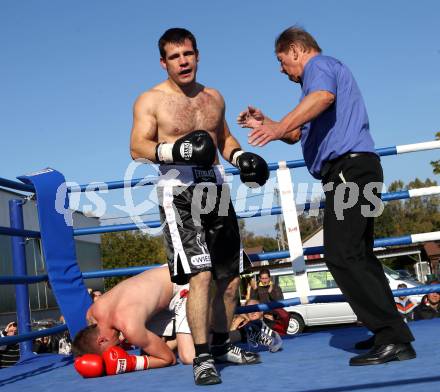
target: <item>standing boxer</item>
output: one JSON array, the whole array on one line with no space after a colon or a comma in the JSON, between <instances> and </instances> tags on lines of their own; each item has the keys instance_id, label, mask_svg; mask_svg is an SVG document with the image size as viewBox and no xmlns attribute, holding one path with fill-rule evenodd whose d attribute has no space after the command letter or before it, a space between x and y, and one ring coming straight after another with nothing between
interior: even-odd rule
<instances>
[{"instance_id":1,"label":"standing boxer","mask_svg":"<svg viewBox=\"0 0 440 392\"><path fill-rule=\"evenodd\" d=\"M189 282L190 288L187 306L188 320L194 340L196 357L193 363L195 383L203 385L221 383L220 378L214 365L214 360L246 364L259 362L259 354L247 352L231 345L228 339L228 333L234 312L239 282L238 274L243 270L243 255L236 217L229 195L229 188L223 185L223 170L218 164L217 148L224 158L239 169L241 180L252 186L264 184L268 178L268 168L266 162L258 155L242 151L238 142L231 134L225 119L225 103L219 92L196 82L198 51L195 38L189 31L179 28L173 28L166 31L159 40L160 64L169 76L166 80L141 95L134 104L134 114L131 138L131 155L133 159L146 159L159 163L163 177L176 168L179 174L172 182L162 181L158 186L161 220L166 223L164 231L172 280L177 283ZM208 343L209 314L212 316L213 339L210 347ZM213 277L216 289L210 312L210 285Z\"/></svg>"},{"instance_id":2,"label":"standing boxer","mask_svg":"<svg viewBox=\"0 0 440 392\"><path fill-rule=\"evenodd\" d=\"M397 312L393 296L381 264L373 253L374 211L380 204L380 195L383 176L380 160L374 149L374 143L370 133L367 112L361 93L353 76L348 68L338 60L321 54L321 49L313 37L305 31L296 27L291 27L282 32L276 41L275 50L282 71L292 81L301 85L302 93L301 102L279 122L270 120L260 110L250 107L239 115L238 121L242 126L252 128L249 137L249 144L262 146L271 141L279 139L291 144L301 139L304 158L309 171L316 178L322 180L326 196L324 215L324 251L327 264L338 285L359 319L375 334L374 347L367 353L351 358L350 365L354 366L379 364L395 360L413 359L416 354L410 342L414 339L408 327ZM350 208L343 208L348 192L348 198L356 199Z\"/></svg>"}]
</instances>

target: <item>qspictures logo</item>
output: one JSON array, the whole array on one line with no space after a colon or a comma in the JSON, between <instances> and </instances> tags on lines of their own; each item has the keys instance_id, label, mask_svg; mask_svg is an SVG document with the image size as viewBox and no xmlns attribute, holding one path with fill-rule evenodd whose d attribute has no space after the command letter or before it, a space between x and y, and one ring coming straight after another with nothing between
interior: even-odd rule
<instances>
[{"instance_id":1,"label":"qspictures logo","mask_svg":"<svg viewBox=\"0 0 440 392\"><path fill-rule=\"evenodd\" d=\"M157 164L146 159L129 162L125 171L123 182L123 204L115 204L111 206L117 210L122 211L125 215L122 219L129 219L142 233L155 236L161 234L167 222L144 222L145 216L157 214L160 207L167 207L158 199L157 184L166 184L172 191L169 208L175 209L175 218L178 225L182 225L179 213L173 206L173 200L186 190L189 185L182 185L181 174L178 169L171 166L162 175ZM232 198L236 210L245 213L245 217L272 215L271 210L276 204L275 195L278 184L275 177L269 179L265 186L260 188L250 188L241 182L235 189L232 196L227 180L222 186L220 200L216 200L217 196L216 187L208 186L211 182L216 184L216 175L214 169L193 168L193 184L195 188L190 202L191 208L191 215L196 225L201 225L200 214L209 214L218 203L218 216L224 216L228 214L229 202ZM379 217L383 211L383 204L377 193L386 192L384 184L374 182L367 184L361 189L355 183L346 181L341 183L328 183L322 188L320 183L294 183L295 193L290 196L295 199L297 213L302 215L307 204L307 216L318 216L323 189L325 193L332 192L334 195L334 211L338 220L343 220L346 211L357 206L362 197L361 210L362 215L366 217ZM107 211L108 204L101 195L109 193L109 188L107 184L102 182L90 182L85 188L74 182L64 182L57 190L55 204L56 211L64 216L64 220L68 226L73 226L73 212L80 211L86 216L103 217ZM145 190L146 194L141 201L137 203L133 190L147 185L153 185ZM136 174L140 171L145 171L146 166L153 169L156 173L137 178ZM206 194L218 202L208 203L202 196ZM301 205L301 194L307 195L307 199ZM90 203L84 204L84 196ZM201 258L198 263L208 262Z\"/></svg>"}]
</instances>

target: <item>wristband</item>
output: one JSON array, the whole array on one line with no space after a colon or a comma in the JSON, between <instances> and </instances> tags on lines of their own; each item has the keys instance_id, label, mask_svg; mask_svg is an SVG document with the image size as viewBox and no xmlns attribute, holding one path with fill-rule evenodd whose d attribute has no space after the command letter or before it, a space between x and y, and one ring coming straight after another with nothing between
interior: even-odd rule
<instances>
[{"instance_id":1,"label":"wristband","mask_svg":"<svg viewBox=\"0 0 440 392\"><path fill-rule=\"evenodd\" d=\"M143 370L148 370L150 365L150 360L148 355L144 355L140 356L136 356L136 360L135 369L136 371Z\"/></svg>"},{"instance_id":2,"label":"wristband","mask_svg":"<svg viewBox=\"0 0 440 392\"><path fill-rule=\"evenodd\" d=\"M173 162L173 157L172 153L173 145L175 144L169 143L159 143L156 147L156 151L155 155L156 157L156 161L160 163L169 163Z\"/></svg>"},{"instance_id":3,"label":"wristband","mask_svg":"<svg viewBox=\"0 0 440 392\"><path fill-rule=\"evenodd\" d=\"M229 159L230 163L234 166L237 166L237 161L238 157L244 153L244 152L241 148L237 148L233 150L232 151Z\"/></svg>"}]
</instances>

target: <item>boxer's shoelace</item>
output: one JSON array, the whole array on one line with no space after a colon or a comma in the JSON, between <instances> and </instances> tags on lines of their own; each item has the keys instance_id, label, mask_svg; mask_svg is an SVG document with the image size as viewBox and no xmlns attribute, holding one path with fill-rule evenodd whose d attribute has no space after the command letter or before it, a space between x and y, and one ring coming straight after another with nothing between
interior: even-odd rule
<instances>
[{"instance_id":1,"label":"boxer's shoelace","mask_svg":"<svg viewBox=\"0 0 440 392\"><path fill-rule=\"evenodd\" d=\"M193 364L194 378L197 384L213 383L217 383L221 382L219 376L215 367L213 358L209 355L202 355L195 359Z\"/></svg>"},{"instance_id":2,"label":"boxer's shoelace","mask_svg":"<svg viewBox=\"0 0 440 392\"><path fill-rule=\"evenodd\" d=\"M215 368L213 363L206 361L205 361L195 366L194 369L194 373L196 378L200 378L201 374L208 370L211 371L209 372L210 374L212 370L214 372L216 372Z\"/></svg>"}]
</instances>

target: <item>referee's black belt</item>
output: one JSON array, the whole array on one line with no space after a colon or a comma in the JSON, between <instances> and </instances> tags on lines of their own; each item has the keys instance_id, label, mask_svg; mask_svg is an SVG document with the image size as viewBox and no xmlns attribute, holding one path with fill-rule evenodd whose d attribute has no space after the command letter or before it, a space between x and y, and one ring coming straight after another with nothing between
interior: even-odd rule
<instances>
[{"instance_id":1,"label":"referee's black belt","mask_svg":"<svg viewBox=\"0 0 440 392\"><path fill-rule=\"evenodd\" d=\"M342 155L334 159L325 162L321 170L321 177L324 178L330 171L333 166L338 163L344 160L364 156L371 156L377 158L375 159L380 159L378 155L374 153L370 152L349 152L347 153Z\"/></svg>"}]
</instances>

